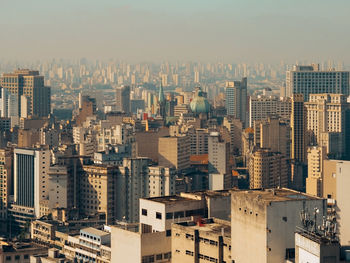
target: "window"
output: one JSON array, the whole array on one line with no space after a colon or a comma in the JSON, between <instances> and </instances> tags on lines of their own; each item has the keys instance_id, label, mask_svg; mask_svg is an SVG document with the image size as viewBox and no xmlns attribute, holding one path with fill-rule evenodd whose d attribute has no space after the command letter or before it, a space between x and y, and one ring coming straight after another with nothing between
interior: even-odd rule
<instances>
[{"instance_id":1,"label":"window","mask_svg":"<svg viewBox=\"0 0 350 263\"><path fill-rule=\"evenodd\" d=\"M156 254L156 260L162 260L163 259L163 255L162 254L158 254L157 256Z\"/></svg>"},{"instance_id":2,"label":"window","mask_svg":"<svg viewBox=\"0 0 350 263\"><path fill-rule=\"evenodd\" d=\"M11 256L6 256L6 261L11 261Z\"/></svg>"},{"instance_id":3,"label":"window","mask_svg":"<svg viewBox=\"0 0 350 263\"><path fill-rule=\"evenodd\" d=\"M158 219L162 219L162 214L158 212L156 212L156 218Z\"/></svg>"},{"instance_id":4,"label":"window","mask_svg":"<svg viewBox=\"0 0 350 263\"><path fill-rule=\"evenodd\" d=\"M24 254L24 259L28 259L29 257L30 256L26 254L25 256Z\"/></svg>"},{"instance_id":5,"label":"window","mask_svg":"<svg viewBox=\"0 0 350 263\"><path fill-rule=\"evenodd\" d=\"M20 260L20 255L16 255L15 258L15 260Z\"/></svg>"},{"instance_id":6,"label":"window","mask_svg":"<svg viewBox=\"0 0 350 263\"><path fill-rule=\"evenodd\" d=\"M143 216L147 216L147 209L142 209L142 214Z\"/></svg>"},{"instance_id":7,"label":"window","mask_svg":"<svg viewBox=\"0 0 350 263\"><path fill-rule=\"evenodd\" d=\"M171 230L166 230L166 236L171 236Z\"/></svg>"}]
</instances>

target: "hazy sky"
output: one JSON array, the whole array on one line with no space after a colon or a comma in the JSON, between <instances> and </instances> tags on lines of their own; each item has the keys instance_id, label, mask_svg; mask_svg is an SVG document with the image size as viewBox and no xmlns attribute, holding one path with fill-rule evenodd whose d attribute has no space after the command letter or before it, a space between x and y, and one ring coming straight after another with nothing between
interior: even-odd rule
<instances>
[{"instance_id":1,"label":"hazy sky","mask_svg":"<svg viewBox=\"0 0 350 263\"><path fill-rule=\"evenodd\" d=\"M51 58L120 58L132 61L151 60L188 60L238 62L246 61L277 62L284 60L292 62L304 59L318 61L331 59L344 61L350 64L350 20L349 16L350 0L128 0L0 0L0 58L20 59Z\"/></svg>"}]
</instances>

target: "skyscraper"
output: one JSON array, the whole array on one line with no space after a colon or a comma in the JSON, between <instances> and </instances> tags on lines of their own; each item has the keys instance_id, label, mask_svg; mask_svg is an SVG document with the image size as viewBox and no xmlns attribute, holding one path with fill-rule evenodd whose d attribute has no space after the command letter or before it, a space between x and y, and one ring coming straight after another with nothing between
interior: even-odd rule
<instances>
[{"instance_id":1,"label":"skyscraper","mask_svg":"<svg viewBox=\"0 0 350 263\"><path fill-rule=\"evenodd\" d=\"M12 73L8 73L4 74L1 78L0 84L3 88L8 90L9 94L16 96L18 107L17 114L21 114L21 97L22 95L28 98L28 115L31 116L41 117L45 117L49 115L51 111L51 88L44 85L44 77L39 75L38 71L25 69L21 70L16 70Z\"/></svg>"},{"instance_id":2,"label":"skyscraper","mask_svg":"<svg viewBox=\"0 0 350 263\"><path fill-rule=\"evenodd\" d=\"M320 71L318 65L313 64L309 66L294 66L292 70L286 72L286 88L287 96L292 96L292 94L304 94L304 101L309 101L309 94L326 93L333 93L340 94L349 95L349 71L334 71L336 70Z\"/></svg>"},{"instance_id":3,"label":"skyscraper","mask_svg":"<svg viewBox=\"0 0 350 263\"><path fill-rule=\"evenodd\" d=\"M292 132L291 141L292 145L291 146L291 159L298 161L298 162L305 163L306 157L305 137L306 131L306 111L304 105L304 100L302 94L293 94L292 99L292 103L291 126Z\"/></svg>"},{"instance_id":4,"label":"skyscraper","mask_svg":"<svg viewBox=\"0 0 350 263\"><path fill-rule=\"evenodd\" d=\"M237 119L240 119L246 126L247 104L247 78L242 78L242 80L240 81L228 81L226 84L226 104L227 114L228 116L232 116Z\"/></svg>"},{"instance_id":5,"label":"skyscraper","mask_svg":"<svg viewBox=\"0 0 350 263\"><path fill-rule=\"evenodd\" d=\"M117 87L116 92L116 110L122 112L126 112L124 113L129 114L130 112L130 86L120 86L122 87Z\"/></svg>"}]
</instances>

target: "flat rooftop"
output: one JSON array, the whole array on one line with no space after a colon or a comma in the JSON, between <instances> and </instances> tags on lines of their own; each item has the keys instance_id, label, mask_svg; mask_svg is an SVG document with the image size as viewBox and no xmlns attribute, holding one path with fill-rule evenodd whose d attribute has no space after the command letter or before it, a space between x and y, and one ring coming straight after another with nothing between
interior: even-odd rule
<instances>
[{"instance_id":1,"label":"flat rooftop","mask_svg":"<svg viewBox=\"0 0 350 263\"><path fill-rule=\"evenodd\" d=\"M170 196L156 197L147 198L143 198L143 199L156 202L167 204L172 203L182 202L195 201L196 199L191 198L183 197L179 195L174 195Z\"/></svg>"},{"instance_id":2,"label":"flat rooftop","mask_svg":"<svg viewBox=\"0 0 350 263\"><path fill-rule=\"evenodd\" d=\"M103 236L108 235L110 234L106 232L95 228L89 227L87 228L81 229L81 231L97 236Z\"/></svg>"},{"instance_id":3,"label":"flat rooftop","mask_svg":"<svg viewBox=\"0 0 350 263\"><path fill-rule=\"evenodd\" d=\"M194 221L190 221L178 223L173 224L177 225L193 230L197 230L201 232L209 232L213 234L222 235L223 232L225 237L231 237L231 225L229 221L222 220L214 218L210 218L208 219L201 219L200 223Z\"/></svg>"},{"instance_id":4,"label":"flat rooftop","mask_svg":"<svg viewBox=\"0 0 350 263\"><path fill-rule=\"evenodd\" d=\"M231 191L231 195L239 197L237 196L246 197L252 199L259 199L259 201L268 203L269 202L282 202L286 201L307 200L322 200L322 198L321 198L300 192L293 190L285 188L282 188L278 189L263 189L257 190Z\"/></svg>"}]
</instances>

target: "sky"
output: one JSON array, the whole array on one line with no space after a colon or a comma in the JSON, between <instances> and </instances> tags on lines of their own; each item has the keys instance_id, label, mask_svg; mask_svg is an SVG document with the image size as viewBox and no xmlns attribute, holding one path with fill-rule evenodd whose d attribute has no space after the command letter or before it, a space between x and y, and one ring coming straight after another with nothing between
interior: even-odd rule
<instances>
[{"instance_id":1,"label":"sky","mask_svg":"<svg viewBox=\"0 0 350 263\"><path fill-rule=\"evenodd\" d=\"M7 59L80 58L104 59L113 58L134 61L176 61L180 60L191 61L255 62L278 63L282 60L292 62L303 60L318 61L335 60L350 64L350 35L349 0L169 0L61 0L57 1L47 0L0 0L0 58Z\"/></svg>"}]
</instances>

